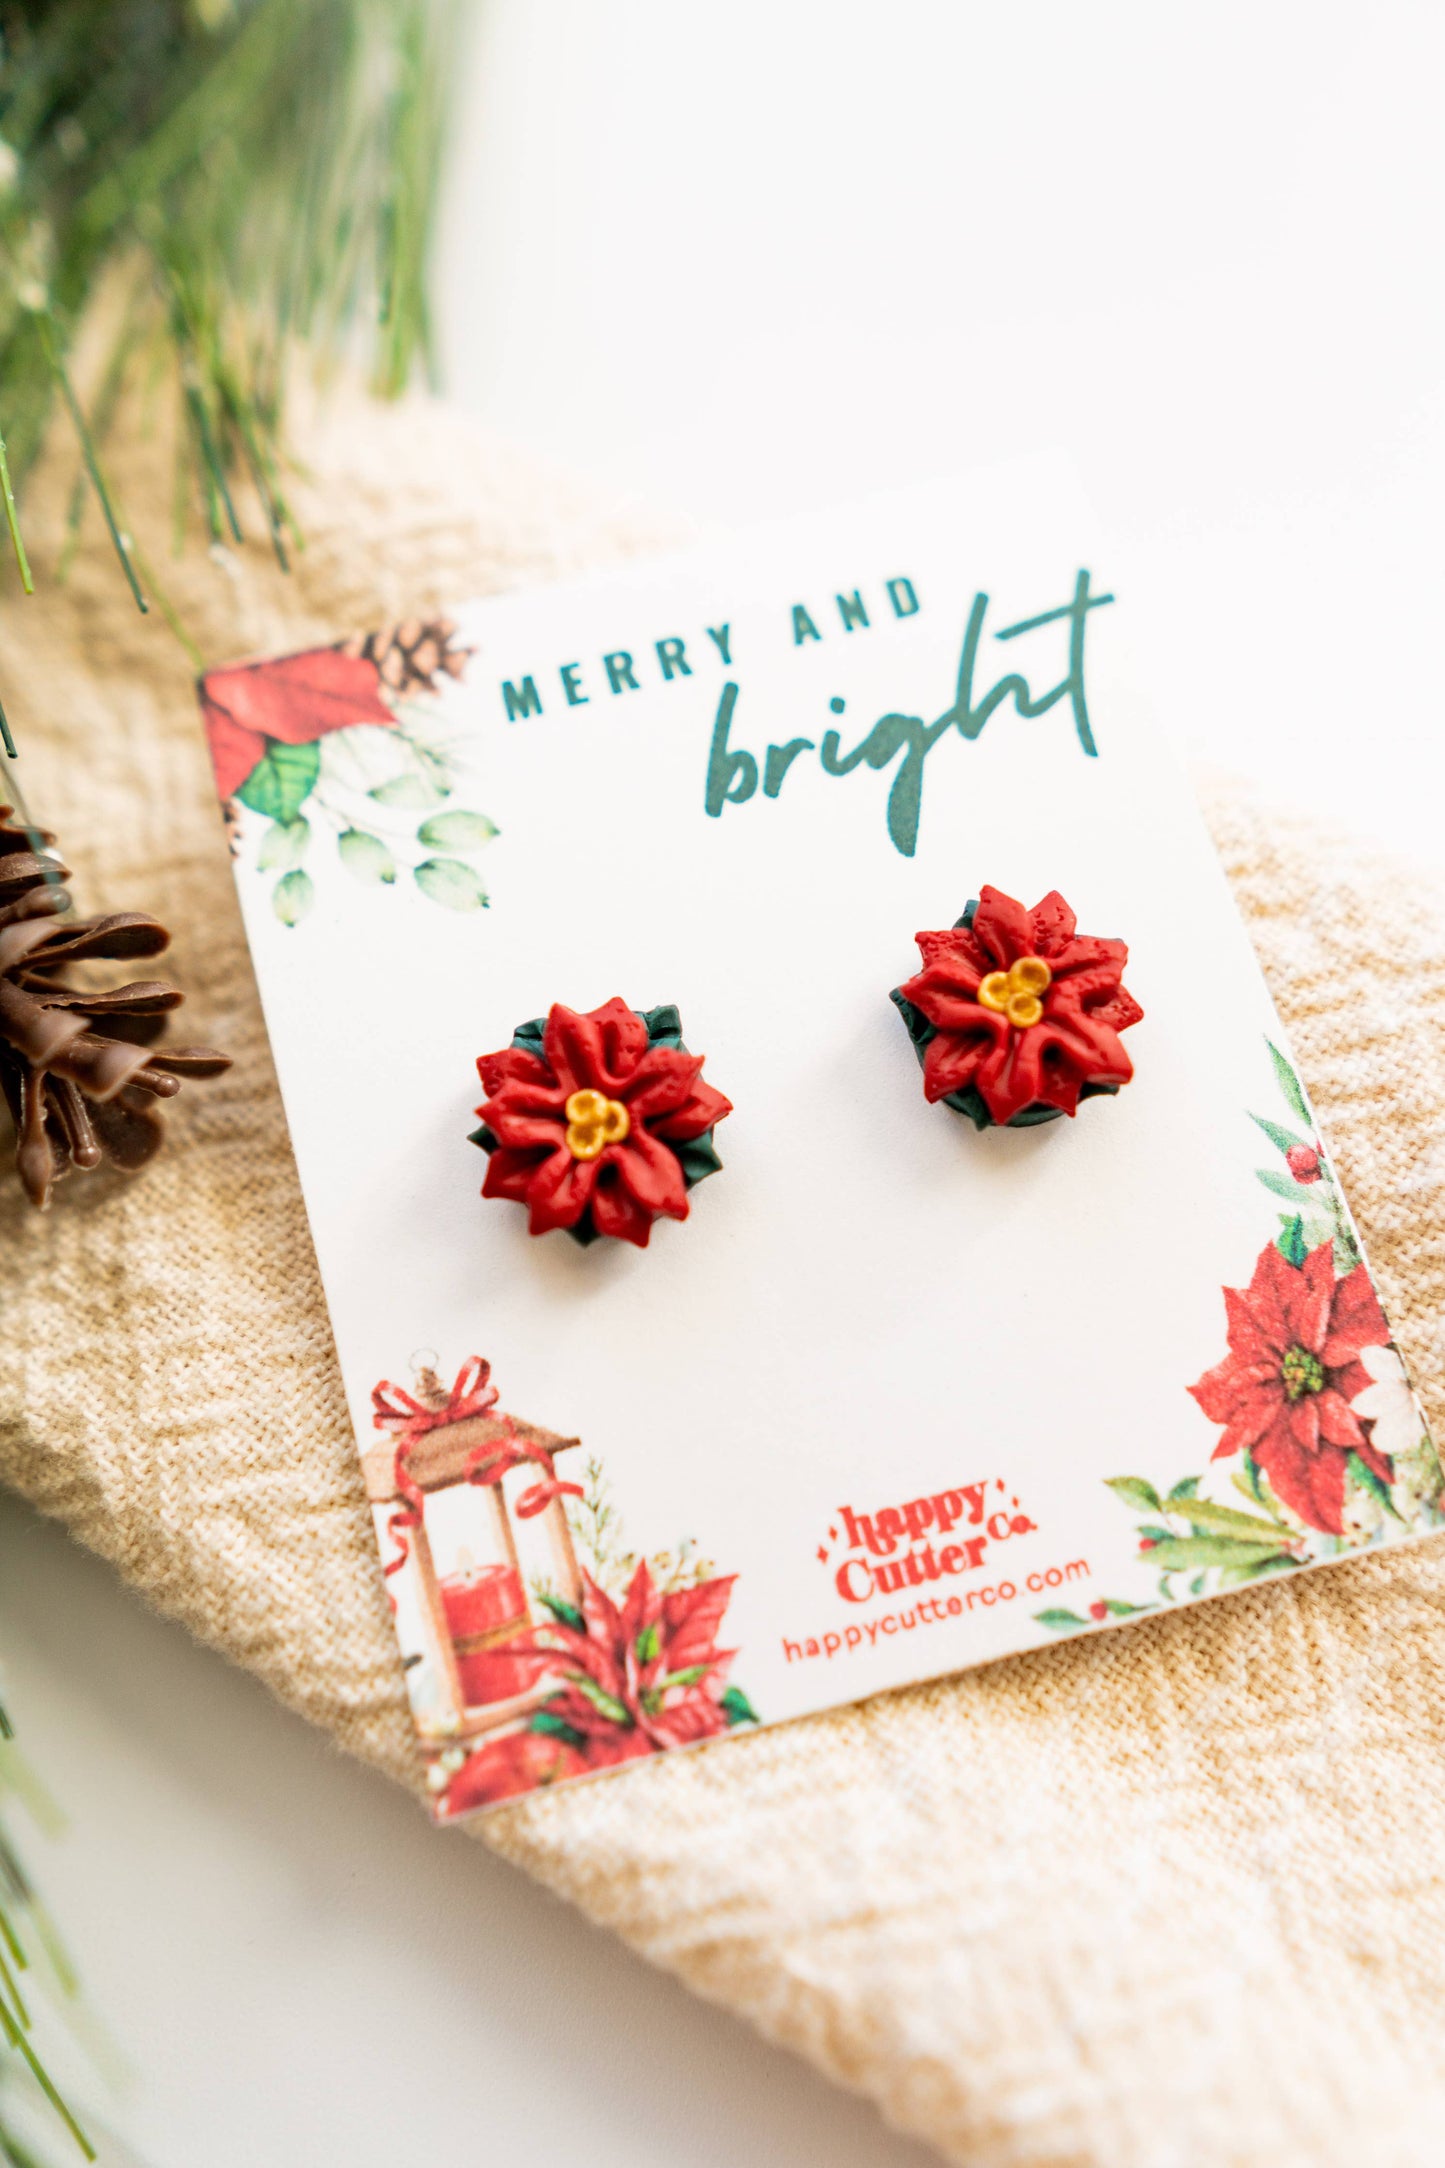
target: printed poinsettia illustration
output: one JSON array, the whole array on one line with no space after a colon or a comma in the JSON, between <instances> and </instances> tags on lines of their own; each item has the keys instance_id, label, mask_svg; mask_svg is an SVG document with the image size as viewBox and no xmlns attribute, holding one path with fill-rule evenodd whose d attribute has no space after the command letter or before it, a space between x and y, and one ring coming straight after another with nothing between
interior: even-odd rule
<instances>
[{"instance_id":1,"label":"printed poinsettia illustration","mask_svg":"<svg viewBox=\"0 0 1445 2168\"><path fill-rule=\"evenodd\" d=\"M1213 1458L1248 1452L1280 1502L1311 1528L1341 1534L1347 1468L1352 1454L1386 1487L1394 1480L1391 1461L1377 1450L1350 1401L1371 1383L1361 1352L1389 1343L1389 1329L1363 1264L1336 1278L1331 1244L1325 1242L1295 1265L1273 1243L1261 1253L1248 1290L1225 1289L1230 1353L1189 1389L1207 1416L1225 1427Z\"/></svg>"},{"instance_id":2,"label":"printed poinsettia illustration","mask_svg":"<svg viewBox=\"0 0 1445 2168\"><path fill-rule=\"evenodd\" d=\"M477 1110L483 1125L472 1137L490 1155L482 1196L524 1203L533 1236L560 1228L584 1244L602 1235L646 1247L656 1217L687 1218L689 1189L722 1167L712 1142L714 1125L732 1111L731 1103L702 1079L703 1058L686 1051L675 1006L639 1013L617 998L584 1015L558 1004L546 1016L519 1027L509 1047L477 1058L486 1100Z\"/></svg>"},{"instance_id":3,"label":"printed poinsettia illustration","mask_svg":"<svg viewBox=\"0 0 1445 2168\"><path fill-rule=\"evenodd\" d=\"M564 1682L531 1717L525 1730L488 1742L466 1760L447 1788L443 1804L448 1817L556 1781L715 1737L738 1724L758 1720L745 1694L725 1681L736 1651L717 1648L717 1638L736 1577L722 1576L666 1593L659 1592L646 1562L641 1562L620 1604L584 1573L580 1606L543 1596L552 1617L532 1638L531 1647L557 1665Z\"/></svg>"},{"instance_id":4,"label":"printed poinsettia illustration","mask_svg":"<svg viewBox=\"0 0 1445 2168\"><path fill-rule=\"evenodd\" d=\"M306 861L317 824L334 830L340 866L361 883L393 885L404 860L418 889L431 900L461 911L486 907L487 895L467 858L497 833L485 816L446 805L456 786L455 762L435 698L446 682L463 676L469 651L456 645L450 620L402 622L339 644L281 658L218 668L201 677L199 691L217 787L234 839L241 834L240 807L266 820L255 859L258 872L276 875L272 903L282 922L293 927L311 910L317 891Z\"/></svg>"},{"instance_id":5,"label":"printed poinsettia illustration","mask_svg":"<svg viewBox=\"0 0 1445 2168\"><path fill-rule=\"evenodd\" d=\"M1364 1264L1350 1216L1322 1147L1300 1079L1280 1048L1265 1042L1292 1124L1252 1115L1279 1155L1278 1164L1258 1169L1260 1185L1284 1205L1274 1242L1257 1259L1248 1289L1224 1289L1229 1353L1188 1390L1206 1415L1223 1428L1212 1458L1230 1470L1231 1487L1245 1505L1209 1496L1201 1474L1187 1474L1167 1488L1140 1474L1109 1478L1109 1489L1138 1515L1138 1561L1156 1577L1159 1597L1165 1604L1242 1585L1387 1536L1441 1526L1445 1478ZM1074 1613L1039 1614L1056 1631L1078 1631L1088 1623Z\"/></svg>"},{"instance_id":6,"label":"printed poinsettia illustration","mask_svg":"<svg viewBox=\"0 0 1445 2168\"><path fill-rule=\"evenodd\" d=\"M1118 1035L1141 1019L1144 1011L1121 984L1129 950L1123 941L1077 935L1075 914L1059 893L1053 891L1031 910L987 885L954 927L916 934L924 968L893 993L922 1064L926 1097L965 1112L979 1126L1024 1125L1076 1113L1081 1098L1117 1092L1134 1070Z\"/></svg>"}]
</instances>

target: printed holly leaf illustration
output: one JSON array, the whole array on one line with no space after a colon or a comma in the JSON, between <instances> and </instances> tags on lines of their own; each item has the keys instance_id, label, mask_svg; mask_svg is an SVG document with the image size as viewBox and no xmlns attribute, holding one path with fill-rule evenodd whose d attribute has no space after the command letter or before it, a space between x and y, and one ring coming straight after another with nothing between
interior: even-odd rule
<instances>
[{"instance_id":1,"label":"printed holly leaf illustration","mask_svg":"<svg viewBox=\"0 0 1445 2168\"><path fill-rule=\"evenodd\" d=\"M293 927L311 910L315 901L314 885L309 875L299 868L286 873L277 884L273 894L273 909L283 924Z\"/></svg>"},{"instance_id":2,"label":"printed holly leaf illustration","mask_svg":"<svg viewBox=\"0 0 1445 2168\"><path fill-rule=\"evenodd\" d=\"M312 741L295 745L272 740L262 758L235 794L249 808L283 826L294 821L317 780L321 757L319 743Z\"/></svg>"},{"instance_id":3,"label":"printed holly leaf illustration","mask_svg":"<svg viewBox=\"0 0 1445 2168\"><path fill-rule=\"evenodd\" d=\"M350 828L338 836L338 850L343 864L354 877L363 882L393 884L396 879L396 864L391 852L380 839L366 831Z\"/></svg>"},{"instance_id":4,"label":"printed holly leaf illustration","mask_svg":"<svg viewBox=\"0 0 1445 2168\"><path fill-rule=\"evenodd\" d=\"M1281 1231L1276 1245L1288 1263L1302 1268L1309 1253L1309 1246L1305 1236L1303 1218L1298 1214L1283 1217Z\"/></svg>"},{"instance_id":5,"label":"printed holly leaf illustration","mask_svg":"<svg viewBox=\"0 0 1445 2168\"><path fill-rule=\"evenodd\" d=\"M498 830L486 816L456 808L433 815L422 823L417 831L418 841L425 846L450 851L463 851L481 848L497 836Z\"/></svg>"},{"instance_id":6,"label":"printed holly leaf illustration","mask_svg":"<svg viewBox=\"0 0 1445 2168\"><path fill-rule=\"evenodd\" d=\"M1130 1476L1122 1476L1117 1478L1105 1479L1108 1487L1135 1511L1159 1512L1163 1509L1160 1498L1154 1487L1144 1479Z\"/></svg>"},{"instance_id":7,"label":"printed holly leaf illustration","mask_svg":"<svg viewBox=\"0 0 1445 2168\"><path fill-rule=\"evenodd\" d=\"M1296 1071L1285 1055L1268 1039L1267 1044L1282 1093L1291 1110L1308 1126L1313 1126L1309 1107Z\"/></svg>"},{"instance_id":8,"label":"printed holly leaf illustration","mask_svg":"<svg viewBox=\"0 0 1445 2168\"><path fill-rule=\"evenodd\" d=\"M735 1686L729 1686L722 1695L719 1705L730 1727L743 1723L758 1723L760 1719L743 1690Z\"/></svg>"},{"instance_id":9,"label":"printed holly leaf illustration","mask_svg":"<svg viewBox=\"0 0 1445 2168\"><path fill-rule=\"evenodd\" d=\"M258 870L284 872L296 867L304 856L310 837L310 824L303 815L286 822L274 822L262 838L257 857Z\"/></svg>"},{"instance_id":10,"label":"printed holly leaf illustration","mask_svg":"<svg viewBox=\"0 0 1445 2168\"><path fill-rule=\"evenodd\" d=\"M451 858L429 858L414 868L414 878L424 894L437 903L459 912L487 908L488 894L474 871L462 861Z\"/></svg>"},{"instance_id":11,"label":"printed holly leaf illustration","mask_svg":"<svg viewBox=\"0 0 1445 2168\"><path fill-rule=\"evenodd\" d=\"M1088 1622L1076 1613L1070 1610L1061 1608L1050 1608L1034 1614L1035 1622L1044 1625L1052 1630L1066 1630L1086 1627Z\"/></svg>"}]
</instances>

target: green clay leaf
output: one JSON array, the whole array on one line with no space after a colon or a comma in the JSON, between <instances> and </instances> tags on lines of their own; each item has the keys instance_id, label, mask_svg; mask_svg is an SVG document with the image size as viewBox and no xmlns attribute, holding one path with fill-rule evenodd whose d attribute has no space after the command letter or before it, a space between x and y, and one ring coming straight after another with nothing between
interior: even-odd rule
<instances>
[{"instance_id":1,"label":"green clay leaf","mask_svg":"<svg viewBox=\"0 0 1445 2168\"><path fill-rule=\"evenodd\" d=\"M432 858L424 861L414 869L414 878L424 894L432 901L457 911L469 911L486 908L488 903L487 893L474 871L462 861L450 858Z\"/></svg>"},{"instance_id":2,"label":"green clay leaf","mask_svg":"<svg viewBox=\"0 0 1445 2168\"><path fill-rule=\"evenodd\" d=\"M263 837L258 851L257 866L260 871L286 872L298 866L305 854L311 833L309 822L301 815L289 821L273 823Z\"/></svg>"},{"instance_id":3,"label":"green clay leaf","mask_svg":"<svg viewBox=\"0 0 1445 2168\"><path fill-rule=\"evenodd\" d=\"M1108 1487L1134 1510L1156 1512L1162 1510L1161 1500L1155 1488L1144 1479L1130 1476L1123 1476L1105 1480Z\"/></svg>"},{"instance_id":4,"label":"green clay leaf","mask_svg":"<svg viewBox=\"0 0 1445 2168\"><path fill-rule=\"evenodd\" d=\"M362 882L392 884L396 879L396 864L391 852L380 839L366 831L350 828L338 836L338 850L343 864L349 873Z\"/></svg>"},{"instance_id":5,"label":"green clay leaf","mask_svg":"<svg viewBox=\"0 0 1445 2168\"><path fill-rule=\"evenodd\" d=\"M316 782L320 767L320 745L314 741L295 745L272 740L265 755L236 793L242 804L282 826L295 820Z\"/></svg>"},{"instance_id":6,"label":"green clay leaf","mask_svg":"<svg viewBox=\"0 0 1445 2168\"><path fill-rule=\"evenodd\" d=\"M302 869L295 869L285 874L277 884L273 894L273 907L277 916L285 925L295 927L313 907L315 900L314 885L309 875Z\"/></svg>"},{"instance_id":7,"label":"green clay leaf","mask_svg":"<svg viewBox=\"0 0 1445 2168\"><path fill-rule=\"evenodd\" d=\"M423 822L417 832L418 840L422 845L448 851L464 851L480 849L496 837L499 831L487 817L473 812L457 809L434 814Z\"/></svg>"}]
</instances>

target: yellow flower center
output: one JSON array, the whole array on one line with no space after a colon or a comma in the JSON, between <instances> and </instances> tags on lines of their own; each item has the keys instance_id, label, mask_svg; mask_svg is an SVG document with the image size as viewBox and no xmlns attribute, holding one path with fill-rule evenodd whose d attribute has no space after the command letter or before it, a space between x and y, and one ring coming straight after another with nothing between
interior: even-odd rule
<instances>
[{"instance_id":1,"label":"yellow flower center","mask_svg":"<svg viewBox=\"0 0 1445 2168\"><path fill-rule=\"evenodd\" d=\"M1041 997L1051 983L1052 973L1048 964L1036 955L1017 958L1007 972L995 971L987 974L980 983L977 998L981 1005L1006 1016L1010 1024L1022 1031L1040 1022L1044 1012Z\"/></svg>"},{"instance_id":2,"label":"yellow flower center","mask_svg":"<svg viewBox=\"0 0 1445 2168\"><path fill-rule=\"evenodd\" d=\"M573 1093L564 1104L568 1125L565 1136L567 1147L574 1159L588 1161L598 1158L608 1144L623 1142L630 1133L630 1117L627 1107L621 1102L609 1099L595 1089L584 1089Z\"/></svg>"}]
</instances>

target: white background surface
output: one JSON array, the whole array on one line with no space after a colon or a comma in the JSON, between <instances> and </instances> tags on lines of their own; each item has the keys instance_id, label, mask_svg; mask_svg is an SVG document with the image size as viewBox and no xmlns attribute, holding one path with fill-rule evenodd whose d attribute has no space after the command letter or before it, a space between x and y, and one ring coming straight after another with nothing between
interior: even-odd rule
<instances>
[{"instance_id":1,"label":"white background surface","mask_svg":"<svg viewBox=\"0 0 1445 2168\"><path fill-rule=\"evenodd\" d=\"M1440 597L1445 593L1445 323L1438 112L1445 20L1428 5L1064 5L649 4L510 0L475 8L442 250L442 350L450 389L498 428L623 492L726 523L1054 443L1072 453L1117 543L1117 572L1159 711L1189 748L1443 866ZM144 1614L105 1571L12 1505L0 1509L0 1635L14 1711L73 1823L63 1844L33 1847L99 2004L140 2074L112 2114L152 2168L416 2168L444 2160L620 2163L878 2168L924 2159L859 2106L644 1967L462 1837L433 1835L407 1800L342 1761L249 1683Z\"/></svg>"}]
</instances>

